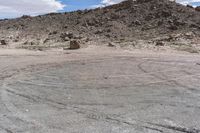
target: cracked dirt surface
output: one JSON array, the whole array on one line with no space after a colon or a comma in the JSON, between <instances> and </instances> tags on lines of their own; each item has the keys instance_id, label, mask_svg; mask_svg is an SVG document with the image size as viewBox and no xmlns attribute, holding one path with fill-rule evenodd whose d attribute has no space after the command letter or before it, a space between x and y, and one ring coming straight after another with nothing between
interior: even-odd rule
<instances>
[{"instance_id":1,"label":"cracked dirt surface","mask_svg":"<svg viewBox=\"0 0 200 133\"><path fill-rule=\"evenodd\" d=\"M1 62L0 67L0 133L83 133L158 133L162 132L167 133L200 133L200 65L199 67L200 60L199 55L183 54L177 54L149 53L142 51L129 52L120 50L87 48L82 50L74 51L60 51L34 52L19 50L1 50L0 59Z\"/></svg>"}]
</instances>

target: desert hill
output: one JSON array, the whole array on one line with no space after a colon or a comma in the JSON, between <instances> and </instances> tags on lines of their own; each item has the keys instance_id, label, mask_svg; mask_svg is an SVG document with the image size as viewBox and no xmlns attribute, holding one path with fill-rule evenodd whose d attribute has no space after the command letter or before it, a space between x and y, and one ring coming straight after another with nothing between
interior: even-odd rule
<instances>
[{"instance_id":1,"label":"desert hill","mask_svg":"<svg viewBox=\"0 0 200 133\"><path fill-rule=\"evenodd\" d=\"M127 0L118 4L102 8L64 13L52 13L35 17L25 16L15 19L0 20L0 37L2 44L7 45L15 44L19 47L29 48L43 47L64 47L69 44L69 40L78 40L84 45L96 42L101 43L110 43L108 42L118 43L115 45L134 45L132 46L140 45L137 40L141 40L144 45L147 43L158 46L167 45L176 42L188 43L198 45L200 33L200 13L190 6L186 6L166 0L139 0L135 1L131 0Z\"/></svg>"}]
</instances>

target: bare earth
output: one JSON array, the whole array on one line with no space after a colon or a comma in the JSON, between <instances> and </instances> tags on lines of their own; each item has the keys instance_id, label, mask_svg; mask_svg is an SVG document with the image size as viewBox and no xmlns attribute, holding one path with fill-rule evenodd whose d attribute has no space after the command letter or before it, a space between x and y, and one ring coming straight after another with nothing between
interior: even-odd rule
<instances>
[{"instance_id":1,"label":"bare earth","mask_svg":"<svg viewBox=\"0 0 200 133\"><path fill-rule=\"evenodd\" d=\"M127 51L104 48L96 48L95 46L75 51L52 50L44 52L36 52L24 50L14 50L4 49L0 50L0 133L157 133L161 132L168 133L200 133L200 56L195 54L171 53L152 53L148 51Z\"/></svg>"}]
</instances>

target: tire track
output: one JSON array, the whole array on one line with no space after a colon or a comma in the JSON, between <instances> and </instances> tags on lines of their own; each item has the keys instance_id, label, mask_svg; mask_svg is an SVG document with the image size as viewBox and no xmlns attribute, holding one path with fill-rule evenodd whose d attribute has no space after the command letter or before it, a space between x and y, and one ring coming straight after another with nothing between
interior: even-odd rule
<instances>
[{"instance_id":1,"label":"tire track","mask_svg":"<svg viewBox=\"0 0 200 133\"><path fill-rule=\"evenodd\" d=\"M124 124L135 127L140 127L159 132L164 132L163 128L166 129L177 131L185 133L200 133L200 131L199 129L182 127L180 126L175 126L158 124L135 119L134 122L130 122L125 120L124 119L117 116L115 116L103 113L104 112L99 112L95 110L91 110L84 108L76 106L69 104L67 104L60 102L55 101L51 99L43 98L33 95L31 97L24 94L17 93L9 90L8 92L13 93L11 94L17 95L21 97L33 100L33 101L45 103L52 106L52 105L55 107L54 105L61 106L60 109L70 109L80 114L82 114L86 116L87 118L92 119L98 121L105 121L113 123L119 123ZM136 124L136 123L140 123L141 124Z\"/></svg>"}]
</instances>

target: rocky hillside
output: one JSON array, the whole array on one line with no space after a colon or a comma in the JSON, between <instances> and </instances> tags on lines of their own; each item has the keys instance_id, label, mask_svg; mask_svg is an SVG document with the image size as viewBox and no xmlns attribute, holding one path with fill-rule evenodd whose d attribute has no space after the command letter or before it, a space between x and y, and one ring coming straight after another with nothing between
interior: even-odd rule
<instances>
[{"instance_id":1,"label":"rocky hillside","mask_svg":"<svg viewBox=\"0 0 200 133\"><path fill-rule=\"evenodd\" d=\"M79 40L83 45L92 42L101 42L105 43L110 42L120 43L128 42L132 42L132 45L137 45L137 41L140 40L160 46L165 45L165 42L175 41L176 40L182 38L187 41L192 39L191 42L198 46L200 33L200 12L199 12L190 6L185 6L166 0L136 0L138 1L128 0L121 3L103 8L99 8L91 10L78 11L67 13L52 13L36 17L24 16L20 18L8 20L0 20L0 39L2 45L9 45L16 44L17 46L28 47L32 46L59 47L57 46L64 47L71 40Z\"/></svg>"}]
</instances>

